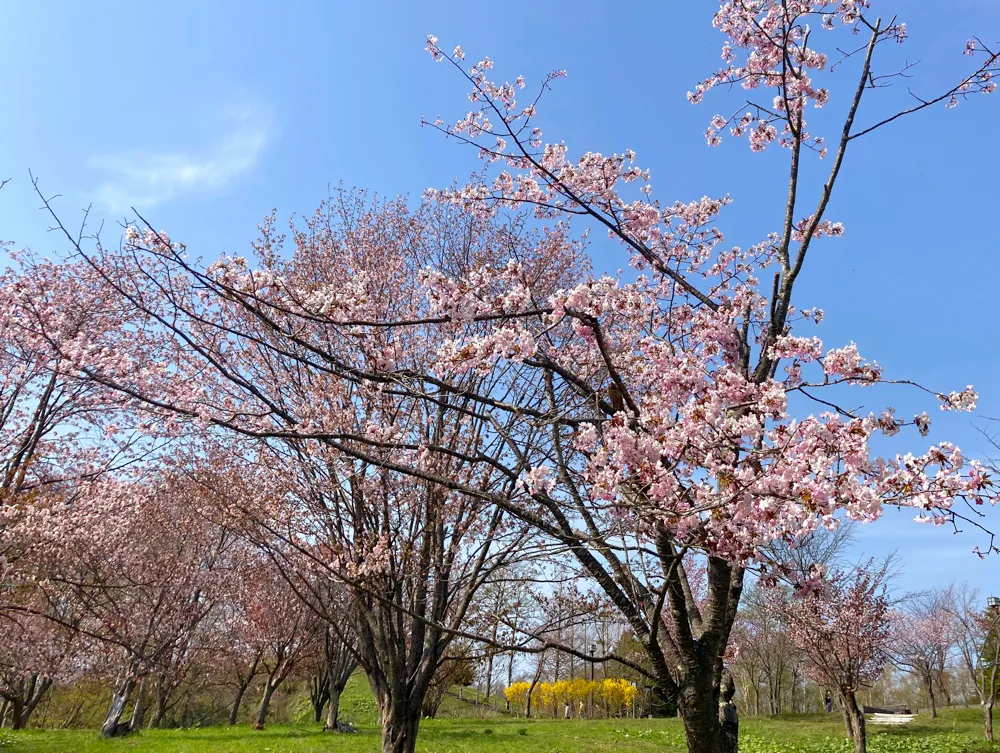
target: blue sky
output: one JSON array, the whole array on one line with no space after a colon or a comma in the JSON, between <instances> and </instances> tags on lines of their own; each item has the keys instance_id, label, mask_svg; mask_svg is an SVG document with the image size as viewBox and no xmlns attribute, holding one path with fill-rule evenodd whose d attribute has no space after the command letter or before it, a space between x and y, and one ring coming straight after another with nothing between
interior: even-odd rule
<instances>
[{"instance_id":1,"label":"blue sky","mask_svg":"<svg viewBox=\"0 0 1000 753\"><path fill-rule=\"evenodd\" d=\"M0 177L13 179L0 193L1 236L45 254L62 250L30 189L27 170L33 170L68 221L90 203L110 234L131 206L205 258L246 249L260 219L275 206L280 216L310 212L338 180L393 195L445 184L478 168L474 154L418 126L421 115L455 117L468 108L463 82L424 52L424 36L433 32L446 50L460 43L471 58L493 57L497 78L537 80L554 67L570 73L543 102L542 121L547 139L565 140L572 152L637 150L639 164L651 168L656 195L668 201L731 193L734 203L720 223L731 243L749 245L780 225L785 154L751 155L744 142L727 140L717 149L706 148L702 134L712 114L736 109L738 93L714 93L698 108L686 104L685 92L717 66L721 35L711 27L713 0L685 3L506 3L501 14L491 6L447 3L342 3L299 0L278 5L253 2L98 3L49 2L10 4L0 34L6 55L0 78L7 109L0 123ZM855 341L890 374L951 391L973 382L981 393L980 416L1000 416L996 280L1000 279L1000 223L996 223L1000 94L946 110L939 106L856 143L829 214L848 228L845 238L817 245L797 295L800 306L821 306L828 315L820 333L830 346ZM877 1L886 16L899 9L912 38L890 54L895 62L920 60L913 78L883 92L859 117L865 123L907 101L906 86L930 95L955 80L971 61L959 53L971 34L1000 44L1000 4L993 0L953 0L949 3ZM999 591L997 558L982 563L969 552L982 538L915 525L904 513L862 530L858 549L875 555L899 547L904 565L903 588L920 588L968 578L986 592ZM946 415L912 393L863 394L868 409L890 402L905 416L926 408L935 418L932 440L952 439L972 454L986 452L986 444L967 415ZM596 243L597 268L613 271L626 263L618 248ZM907 434L886 448L920 450L925 443ZM831 102L828 117L838 114L842 99ZM987 519L1000 529L1000 511Z\"/></svg>"}]
</instances>

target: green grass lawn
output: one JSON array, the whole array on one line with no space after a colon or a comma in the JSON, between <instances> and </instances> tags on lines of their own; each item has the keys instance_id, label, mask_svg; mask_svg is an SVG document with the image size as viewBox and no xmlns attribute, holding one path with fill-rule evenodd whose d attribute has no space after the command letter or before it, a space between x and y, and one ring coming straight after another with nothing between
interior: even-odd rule
<instances>
[{"instance_id":1,"label":"green grass lawn","mask_svg":"<svg viewBox=\"0 0 1000 753\"><path fill-rule=\"evenodd\" d=\"M684 749L680 724L675 720L525 720L505 718L478 720L451 718L424 721L417 749L426 753L462 753L469 750L485 753L580 753L620 751L682 753ZM368 724L356 735L323 734L316 725L273 726L258 733L244 727L146 731L132 737L104 741L93 731L65 730L30 730L14 734L12 745L2 749L14 753L123 753L127 751L158 753L308 753L324 751L351 753L376 753L379 748L378 729ZM748 753L839 753L848 751L839 717L818 715L745 720L741 726L741 751ZM980 717L976 709L945 712L937 721L921 718L904 728L873 728L870 749L874 753L957 753L981 749L974 744L980 737Z\"/></svg>"},{"instance_id":2,"label":"green grass lawn","mask_svg":"<svg viewBox=\"0 0 1000 753\"><path fill-rule=\"evenodd\" d=\"M353 678L341 702L341 717L358 725L358 734L338 735L320 732L319 725L302 722L290 725L275 725L257 733L244 726L143 731L133 736L104 741L92 730L29 730L16 733L0 730L0 753L376 753L380 750L375 701L361 676ZM441 718L422 722L417 750L423 753L572 753L634 752L683 753L685 749L681 726L677 719L547 720L518 719L469 706L453 698L445 698ZM937 721L923 715L904 727L869 727L870 753L968 753L991 750L981 745L982 714L978 709L945 710ZM741 723L741 753L851 753L853 749L844 738L843 722L839 714L746 718ZM468 718L478 711L481 719Z\"/></svg>"}]
</instances>

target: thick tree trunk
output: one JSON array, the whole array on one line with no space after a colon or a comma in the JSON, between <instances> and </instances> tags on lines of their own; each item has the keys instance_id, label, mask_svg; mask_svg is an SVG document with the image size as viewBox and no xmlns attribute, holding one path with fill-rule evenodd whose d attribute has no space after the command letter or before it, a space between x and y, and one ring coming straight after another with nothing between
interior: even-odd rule
<instances>
[{"instance_id":1,"label":"thick tree trunk","mask_svg":"<svg viewBox=\"0 0 1000 753\"><path fill-rule=\"evenodd\" d=\"M382 753L414 753L420 719L420 705L399 703L380 709Z\"/></svg>"},{"instance_id":2,"label":"thick tree trunk","mask_svg":"<svg viewBox=\"0 0 1000 753\"><path fill-rule=\"evenodd\" d=\"M993 701L989 700L983 704L984 714L984 734L986 741L991 743L994 741L993 728Z\"/></svg>"},{"instance_id":3,"label":"thick tree trunk","mask_svg":"<svg viewBox=\"0 0 1000 753\"><path fill-rule=\"evenodd\" d=\"M129 727L130 732L136 732L142 728L144 721L146 708L145 706L147 686L147 682L144 677L140 683L133 709Z\"/></svg>"},{"instance_id":4,"label":"thick tree trunk","mask_svg":"<svg viewBox=\"0 0 1000 753\"><path fill-rule=\"evenodd\" d=\"M22 729L22 722L24 707L23 697L17 696L11 701L11 704L9 714L11 718L11 729L18 730Z\"/></svg>"},{"instance_id":5,"label":"thick tree trunk","mask_svg":"<svg viewBox=\"0 0 1000 753\"><path fill-rule=\"evenodd\" d=\"M264 691L257 712L253 728L257 730L263 730L272 696L277 688L277 684L273 684L270 678L264 687Z\"/></svg>"},{"instance_id":6,"label":"thick tree trunk","mask_svg":"<svg viewBox=\"0 0 1000 753\"><path fill-rule=\"evenodd\" d=\"M116 688L108 712L100 732L101 736L107 738L113 737L122 731L121 718L135 685L134 677L131 672Z\"/></svg>"},{"instance_id":7,"label":"thick tree trunk","mask_svg":"<svg viewBox=\"0 0 1000 753\"><path fill-rule=\"evenodd\" d=\"M677 701L678 709L684 728L689 753L724 753L728 750L736 751L735 747L727 748L723 741L723 732L720 717L719 697L711 678L701 673L680 690Z\"/></svg>"},{"instance_id":8,"label":"thick tree trunk","mask_svg":"<svg viewBox=\"0 0 1000 753\"><path fill-rule=\"evenodd\" d=\"M245 683L240 683L237 687L237 692L230 711L228 723L231 726L237 724L242 701L249 686L250 682L249 680Z\"/></svg>"}]
</instances>

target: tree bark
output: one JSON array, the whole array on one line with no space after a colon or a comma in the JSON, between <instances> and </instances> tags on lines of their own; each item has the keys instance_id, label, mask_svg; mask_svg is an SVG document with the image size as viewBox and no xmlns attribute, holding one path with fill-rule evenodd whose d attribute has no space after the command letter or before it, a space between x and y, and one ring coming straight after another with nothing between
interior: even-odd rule
<instances>
[{"instance_id":1,"label":"tree bark","mask_svg":"<svg viewBox=\"0 0 1000 753\"><path fill-rule=\"evenodd\" d=\"M491 649L487 657L486 677L484 697L487 701L490 698L492 689L493 666L494 660L494 654ZM494 627L494 634L496 633L496 629ZM496 640L495 634L493 640Z\"/></svg>"},{"instance_id":2,"label":"tree bark","mask_svg":"<svg viewBox=\"0 0 1000 753\"><path fill-rule=\"evenodd\" d=\"M4 717L8 715L11 728L17 730L26 728L32 714L53 683L52 679L40 677L36 674L19 680L18 692L10 697L4 698L3 703L0 707L0 726L4 725Z\"/></svg>"},{"instance_id":3,"label":"tree bark","mask_svg":"<svg viewBox=\"0 0 1000 753\"><path fill-rule=\"evenodd\" d=\"M135 682L132 672L129 672L127 677L119 683L113 695L111 703L100 733L102 737L107 738L113 737L121 732L120 720L134 688Z\"/></svg>"},{"instance_id":4,"label":"tree bark","mask_svg":"<svg viewBox=\"0 0 1000 753\"><path fill-rule=\"evenodd\" d=\"M337 726L339 714L339 704L342 692L342 688L336 688L331 686L329 695L329 699L327 709L325 729L332 731L337 731Z\"/></svg>"},{"instance_id":5,"label":"tree bark","mask_svg":"<svg viewBox=\"0 0 1000 753\"><path fill-rule=\"evenodd\" d=\"M382 753L414 753L420 718L419 706L413 708L411 704L399 703L388 706L383 706L380 710Z\"/></svg>"},{"instance_id":6,"label":"tree bark","mask_svg":"<svg viewBox=\"0 0 1000 753\"><path fill-rule=\"evenodd\" d=\"M849 721L850 726L853 732L854 749L855 753L866 753L867 749L867 742L865 718L857 703L856 695L853 689L848 688L841 691L841 696L845 712L845 716Z\"/></svg>"},{"instance_id":7,"label":"tree bark","mask_svg":"<svg viewBox=\"0 0 1000 753\"><path fill-rule=\"evenodd\" d=\"M18 730L22 729L22 725L21 721L23 717L24 704L22 696L15 696L11 702L9 714L11 718L11 729Z\"/></svg>"},{"instance_id":8,"label":"tree bark","mask_svg":"<svg viewBox=\"0 0 1000 753\"><path fill-rule=\"evenodd\" d=\"M245 677L239 673L237 675L237 693L232 706L229 717L229 725L236 725L238 721L238 717L241 705L246 692L254 679L257 675L257 671L261 658L261 653L259 650L254 656L253 661L248 672Z\"/></svg>"},{"instance_id":9,"label":"tree bark","mask_svg":"<svg viewBox=\"0 0 1000 753\"><path fill-rule=\"evenodd\" d=\"M249 679L244 683L239 683L237 687L237 692L230 711L228 723L230 726L237 725L239 713L242 701L251 681Z\"/></svg>"},{"instance_id":10,"label":"tree bark","mask_svg":"<svg viewBox=\"0 0 1000 753\"><path fill-rule=\"evenodd\" d=\"M853 740L855 737L855 732L853 724L853 720L850 715L846 704L842 704L842 710L844 718L845 728L845 732L848 739Z\"/></svg>"},{"instance_id":11,"label":"tree bark","mask_svg":"<svg viewBox=\"0 0 1000 753\"><path fill-rule=\"evenodd\" d=\"M253 729L260 730L264 729L264 725L268 712L271 699L278 685L272 682L270 678L264 685L264 692L261 699L253 726Z\"/></svg>"},{"instance_id":12,"label":"tree bark","mask_svg":"<svg viewBox=\"0 0 1000 753\"><path fill-rule=\"evenodd\" d=\"M150 728L159 728L164 721L171 693L165 682L158 683L157 688L154 712L150 721Z\"/></svg>"},{"instance_id":13,"label":"tree bark","mask_svg":"<svg viewBox=\"0 0 1000 753\"><path fill-rule=\"evenodd\" d=\"M313 711L313 720L316 724L323 720L323 710L329 698L330 686L330 681L328 663L325 663L322 669L310 678L309 683L309 691L310 701ZM325 639L329 642L329 634Z\"/></svg>"},{"instance_id":14,"label":"tree bark","mask_svg":"<svg viewBox=\"0 0 1000 753\"><path fill-rule=\"evenodd\" d=\"M989 700L983 704L984 712L984 733L986 741L991 743L994 742L993 727L993 701Z\"/></svg>"},{"instance_id":15,"label":"tree bark","mask_svg":"<svg viewBox=\"0 0 1000 753\"><path fill-rule=\"evenodd\" d=\"M147 681L144 677L140 682L129 725L129 732L136 732L142 728L145 716L145 705L147 686Z\"/></svg>"},{"instance_id":16,"label":"tree bark","mask_svg":"<svg viewBox=\"0 0 1000 753\"><path fill-rule=\"evenodd\" d=\"M702 676L694 678L692 682L682 689L678 696L678 711L683 724L689 753L725 753L736 750L735 739L732 748L727 748L723 742L722 725L720 719L718 696L714 690L711 678Z\"/></svg>"},{"instance_id":17,"label":"tree bark","mask_svg":"<svg viewBox=\"0 0 1000 753\"><path fill-rule=\"evenodd\" d=\"M931 717L932 718L937 718L937 713L936 700L934 688L934 677L932 671L927 674L925 680Z\"/></svg>"}]
</instances>

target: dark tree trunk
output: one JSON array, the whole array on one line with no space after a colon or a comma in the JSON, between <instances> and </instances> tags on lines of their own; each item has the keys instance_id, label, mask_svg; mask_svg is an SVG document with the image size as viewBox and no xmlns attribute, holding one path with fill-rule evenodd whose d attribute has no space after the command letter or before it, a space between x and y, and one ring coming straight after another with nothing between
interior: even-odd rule
<instances>
[{"instance_id":1,"label":"dark tree trunk","mask_svg":"<svg viewBox=\"0 0 1000 753\"><path fill-rule=\"evenodd\" d=\"M237 693L232 706L229 717L229 725L236 725L238 721L239 711L246 692L257 674L257 670L261 660L261 653L259 650L254 656L253 661L245 677L241 674L237 673Z\"/></svg>"},{"instance_id":2,"label":"dark tree trunk","mask_svg":"<svg viewBox=\"0 0 1000 753\"><path fill-rule=\"evenodd\" d=\"M845 716L853 733L854 749L855 753L866 753L867 747L866 725L864 716L858 705L854 690L848 688L841 691L841 697L844 708Z\"/></svg>"},{"instance_id":3,"label":"dark tree trunk","mask_svg":"<svg viewBox=\"0 0 1000 753\"><path fill-rule=\"evenodd\" d=\"M324 729L336 732L339 718L339 705L341 696L351 676L357 668L358 661L353 642L353 635L342 631L338 633L328 631L325 646L328 684L327 691L327 711Z\"/></svg>"},{"instance_id":4,"label":"dark tree trunk","mask_svg":"<svg viewBox=\"0 0 1000 753\"><path fill-rule=\"evenodd\" d=\"M730 749L724 746L718 696L714 690L710 677L699 677L700 682L692 682L682 689L678 697L678 709L684 728L689 753L725 753Z\"/></svg>"},{"instance_id":5,"label":"dark tree trunk","mask_svg":"<svg viewBox=\"0 0 1000 753\"><path fill-rule=\"evenodd\" d=\"M232 726L237 724L242 701L251 681L249 679L244 683L237 684L237 692L230 711L228 723Z\"/></svg>"},{"instance_id":6,"label":"dark tree trunk","mask_svg":"<svg viewBox=\"0 0 1000 753\"><path fill-rule=\"evenodd\" d=\"M319 723L323 721L323 711L327 703L327 699L321 699L318 704L313 705L313 723Z\"/></svg>"},{"instance_id":7,"label":"dark tree trunk","mask_svg":"<svg viewBox=\"0 0 1000 753\"><path fill-rule=\"evenodd\" d=\"M332 731L337 731L337 726L339 714L339 704L343 688L336 688L331 686L329 695L329 699L327 709L325 729Z\"/></svg>"},{"instance_id":8,"label":"dark tree trunk","mask_svg":"<svg viewBox=\"0 0 1000 753\"><path fill-rule=\"evenodd\" d=\"M514 652L512 651L509 658L507 676L507 687L513 684L513 674ZM505 709L510 712L510 703L509 699L506 699L506 693L505 696Z\"/></svg>"},{"instance_id":9,"label":"dark tree trunk","mask_svg":"<svg viewBox=\"0 0 1000 753\"><path fill-rule=\"evenodd\" d=\"M931 716L931 718L937 718L937 710L934 686L934 681L933 670L925 676L925 682Z\"/></svg>"},{"instance_id":10,"label":"dark tree trunk","mask_svg":"<svg viewBox=\"0 0 1000 753\"><path fill-rule=\"evenodd\" d=\"M9 714L11 718L11 729L18 730L22 729L22 725L21 721L23 717L24 704L22 696L15 696L11 702Z\"/></svg>"},{"instance_id":11,"label":"dark tree trunk","mask_svg":"<svg viewBox=\"0 0 1000 753\"><path fill-rule=\"evenodd\" d=\"M330 693L329 676L326 669L317 675L310 678L309 685L310 702L313 710L313 721L319 724L323 719L323 710L329 698Z\"/></svg>"},{"instance_id":12,"label":"dark tree trunk","mask_svg":"<svg viewBox=\"0 0 1000 753\"><path fill-rule=\"evenodd\" d=\"M9 716L10 727L17 730L26 728L32 714L54 682L50 678L40 678L37 674L20 680L17 694L10 698L6 698L0 708L0 726L4 725L4 717Z\"/></svg>"}]
</instances>

